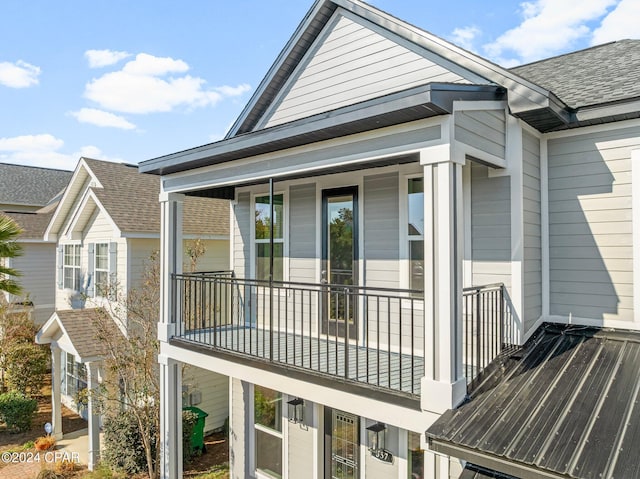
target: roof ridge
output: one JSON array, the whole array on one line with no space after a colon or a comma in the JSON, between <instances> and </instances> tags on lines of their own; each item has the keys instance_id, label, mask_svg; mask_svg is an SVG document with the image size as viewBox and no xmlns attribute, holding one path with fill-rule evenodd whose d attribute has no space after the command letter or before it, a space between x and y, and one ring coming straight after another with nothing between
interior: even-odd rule
<instances>
[{"instance_id":1,"label":"roof ridge","mask_svg":"<svg viewBox=\"0 0 640 479\"><path fill-rule=\"evenodd\" d=\"M563 57L570 56L580 53L605 47L613 44L631 41L635 39L619 39L621 40L616 40L597 45L593 45L579 50L576 50L553 56L537 60L532 62L526 63L509 68L510 71L516 70L519 68L531 66L551 60L558 59ZM634 40L639 42L640 40Z\"/></svg>"},{"instance_id":2,"label":"roof ridge","mask_svg":"<svg viewBox=\"0 0 640 479\"><path fill-rule=\"evenodd\" d=\"M24 168L31 168L41 170L45 170L56 171L66 173L73 173L73 171L59 168L43 167L31 165L24 165L12 163L2 162L0 162L0 165L10 166Z\"/></svg>"}]
</instances>

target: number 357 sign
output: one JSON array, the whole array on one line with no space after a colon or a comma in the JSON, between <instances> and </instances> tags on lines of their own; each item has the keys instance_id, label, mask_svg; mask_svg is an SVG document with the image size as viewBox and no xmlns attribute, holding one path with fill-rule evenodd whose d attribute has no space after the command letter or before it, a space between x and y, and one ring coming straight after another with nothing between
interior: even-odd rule
<instances>
[{"instance_id":1,"label":"number 357 sign","mask_svg":"<svg viewBox=\"0 0 640 479\"><path fill-rule=\"evenodd\" d=\"M389 451L382 449L378 449L376 450L370 449L371 455L375 458L383 462L391 464L393 463L394 457Z\"/></svg>"}]
</instances>

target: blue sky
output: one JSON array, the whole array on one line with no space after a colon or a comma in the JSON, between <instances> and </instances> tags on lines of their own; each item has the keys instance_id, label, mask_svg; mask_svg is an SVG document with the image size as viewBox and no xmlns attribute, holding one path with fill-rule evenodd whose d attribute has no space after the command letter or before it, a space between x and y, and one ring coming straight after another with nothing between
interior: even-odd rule
<instances>
[{"instance_id":1,"label":"blue sky","mask_svg":"<svg viewBox=\"0 0 640 479\"><path fill-rule=\"evenodd\" d=\"M0 5L0 162L73 169L80 156L133 163L218 140L229 128L311 5L313 0L183 0L118 0L86 2L78 0L1 0ZM372 5L507 67L622 38L638 38L640 30L635 23L640 16L640 0L531 0L527 2L508 0L485 2L477 0L369 0Z\"/></svg>"}]
</instances>

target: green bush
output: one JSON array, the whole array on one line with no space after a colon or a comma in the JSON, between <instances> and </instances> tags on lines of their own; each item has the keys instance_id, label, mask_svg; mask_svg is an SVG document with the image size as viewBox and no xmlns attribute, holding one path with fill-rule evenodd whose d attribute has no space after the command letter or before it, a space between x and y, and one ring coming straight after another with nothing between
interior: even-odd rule
<instances>
[{"instance_id":1,"label":"green bush","mask_svg":"<svg viewBox=\"0 0 640 479\"><path fill-rule=\"evenodd\" d=\"M22 432L30 429L33 418L37 409L37 401L26 397L22 394L16 391L0 394L0 420L6 423L8 430L15 432Z\"/></svg>"},{"instance_id":2,"label":"green bush","mask_svg":"<svg viewBox=\"0 0 640 479\"><path fill-rule=\"evenodd\" d=\"M188 410L182 410L182 424L183 432L182 436L183 454L183 461L187 462L197 455L198 451L193 449L191 438L194 428L198 421L198 414Z\"/></svg>"},{"instance_id":3,"label":"green bush","mask_svg":"<svg viewBox=\"0 0 640 479\"><path fill-rule=\"evenodd\" d=\"M103 430L104 434L104 451L102 455L103 461L110 467L118 471L123 471L129 474L136 474L147 470L147 466L144 448L137 421L131 411L125 410L116 415L111 415L105 419ZM158 431L153 430L150 439L151 443L154 444ZM151 451L154 458L155 456L155 451Z\"/></svg>"},{"instance_id":4,"label":"green bush","mask_svg":"<svg viewBox=\"0 0 640 479\"><path fill-rule=\"evenodd\" d=\"M7 384L10 389L18 391L25 395L29 393L32 396L39 394L42 386L47 369L49 355L46 349L41 346L30 343L18 343L5 352L4 363Z\"/></svg>"}]
</instances>

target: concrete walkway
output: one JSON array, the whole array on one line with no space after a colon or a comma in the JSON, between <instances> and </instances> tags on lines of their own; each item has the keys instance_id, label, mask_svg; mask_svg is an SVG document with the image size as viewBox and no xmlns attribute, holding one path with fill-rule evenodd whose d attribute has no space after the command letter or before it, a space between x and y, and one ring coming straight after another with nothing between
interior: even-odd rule
<instances>
[{"instance_id":1,"label":"concrete walkway","mask_svg":"<svg viewBox=\"0 0 640 479\"><path fill-rule=\"evenodd\" d=\"M88 465L88 429L86 428L64 435L63 439L57 442L54 450L50 451L35 452L30 456L25 455L30 461L19 462L10 464L0 470L0 477L3 479L35 479L42 468L53 468L56 461L62 461L66 459L70 461L84 465ZM39 461L33 460L35 454L38 454Z\"/></svg>"}]
</instances>

